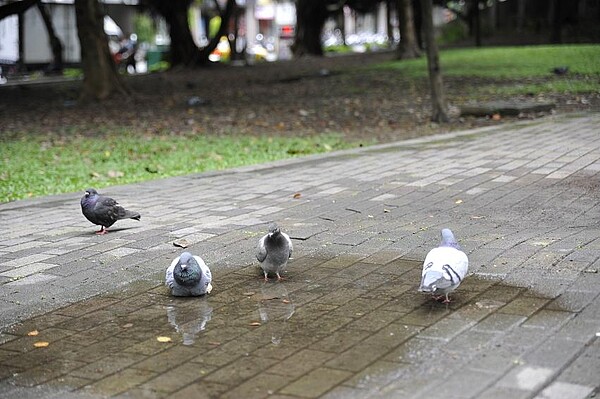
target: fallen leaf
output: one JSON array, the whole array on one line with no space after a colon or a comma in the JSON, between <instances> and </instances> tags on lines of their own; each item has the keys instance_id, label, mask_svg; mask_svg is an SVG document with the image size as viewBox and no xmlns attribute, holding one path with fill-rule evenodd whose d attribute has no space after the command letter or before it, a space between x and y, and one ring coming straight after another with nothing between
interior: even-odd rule
<instances>
[{"instance_id":1,"label":"fallen leaf","mask_svg":"<svg viewBox=\"0 0 600 399\"><path fill-rule=\"evenodd\" d=\"M295 193L293 196L294 199L298 199L303 195L300 193Z\"/></svg>"},{"instance_id":2,"label":"fallen leaf","mask_svg":"<svg viewBox=\"0 0 600 399\"><path fill-rule=\"evenodd\" d=\"M259 322L252 322L251 321L250 326L259 326L262 324Z\"/></svg>"},{"instance_id":3,"label":"fallen leaf","mask_svg":"<svg viewBox=\"0 0 600 399\"><path fill-rule=\"evenodd\" d=\"M42 348L47 347L49 346L49 342L45 341L39 341L34 343L34 347L38 348Z\"/></svg>"},{"instance_id":4,"label":"fallen leaf","mask_svg":"<svg viewBox=\"0 0 600 399\"><path fill-rule=\"evenodd\" d=\"M251 291L247 291L249 292L244 292L243 295L246 296L251 296L255 294L255 292Z\"/></svg>"},{"instance_id":5,"label":"fallen leaf","mask_svg":"<svg viewBox=\"0 0 600 399\"><path fill-rule=\"evenodd\" d=\"M120 171L109 170L107 173L107 176L111 178L116 178L125 176L124 175L124 173Z\"/></svg>"},{"instance_id":6,"label":"fallen leaf","mask_svg":"<svg viewBox=\"0 0 600 399\"><path fill-rule=\"evenodd\" d=\"M189 246L189 242L185 239L178 239L173 242L173 245L179 247L183 248L187 248Z\"/></svg>"},{"instance_id":7,"label":"fallen leaf","mask_svg":"<svg viewBox=\"0 0 600 399\"><path fill-rule=\"evenodd\" d=\"M282 302L286 304L289 304L291 302L287 299L283 299Z\"/></svg>"},{"instance_id":8,"label":"fallen leaf","mask_svg":"<svg viewBox=\"0 0 600 399\"><path fill-rule=\"evenodd\" d=\"M26 335L31 336L36 336L40 333L39 332L38 330L34 330L27 333L29 334Z\"/></svg>"},{"instance_id":9,"label":"fallen leaf","mask_svg":"<svg viewBox=\"0 0 600 399\"><path fill-rule=\"evenodd\" d=\"M497 113L492 115L492 120L497 121L501 120L501 115Z\"/></svg>"},{"instance_id":10,"label":"fallen leaf","mask_svg":"<svg viewBox=\"0 0 600 399\"><path fill-rule=\"evenodd\" d=\"M463 200L459 199L455 201L455 204L459 204L463 203Z\"/></svg>"},{"instance_id":11,"label":"fallen leaf","mask_svg":"<svg viewBox=\"0 0 600 399\"><path fill-rule=\"evenodd\" d=\"M124 324L123 327L124 328L129 328L133 327L133 323L126 323L128 324Z\"/></svg>"},{"instance_id":12,"label":"fallen leaf","mask_svg":"<svg viewBox=\"0 0 600 399\"><path fill-rule=\"evenodd\" d=\"M158 342L165 343L171 342L173 340L169 337L165 336L158 336L157 339Z\"/></svg>"},{"instance_id":13,"label":"fallen leaf","mask_svg":"<svg viewBox=\"0 0 600 399\"><path fill-rule=\"evenodd\" d=\"M482 219L485 217L483 216L471 216L472 219Z\"/></svg>"},{"instance_id":14,"label":"fallen leaf","mask_svg":"<svg viewBox=\"0 0 600 399\"><path fill-rule=\"evenodd\" d=\"M210 345L217 346L221 345L221 342L215 341L209 341L208 344Z\"/></svg>"}]
</instances>

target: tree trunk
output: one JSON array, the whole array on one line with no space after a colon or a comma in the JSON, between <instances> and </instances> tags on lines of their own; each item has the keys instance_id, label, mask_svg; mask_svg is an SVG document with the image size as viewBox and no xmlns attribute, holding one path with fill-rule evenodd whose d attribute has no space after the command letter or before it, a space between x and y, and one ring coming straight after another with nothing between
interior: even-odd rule
<instances>
[{"instance_id":1,"label":"tree trunk","mask_svg":"<svg viewBox=\"0 0 600 399\"><path fill-rule=\"evenodd\" d=\"M55 32L51 17L46 7L47 6L40 2L37 5L45 25L49 38L49 40L53 56L53 62L48 66L47 71L48 73L62 72L63 66L63 58L62 56L63 46L60 40L57 36Z\"/></svg>"},{"instance_id":2,"label":"tree trunk","mask_svg":"<svg viewBox=\"0 0 600 399\"><path fill-rule=\"evenodd\" d=\"M103 15L100 8L100 3L96 0L77 0L75 3L76 21L81 50L81 55L84 77L81 96L82 100L92 99L103 100L115 93L122 94L129 94L121 80L108 46L108 41L103 28Z\"/></svg>"},{"instance_id":3,"label":"tree trunk","mask_svg":"<svg viewBox=\"0 0 600 399\"><path fill-rule=\"evenodd\" d=\"M414 21L413 8L410 0L396 0L396 7L398 16L400 35L400 42L397 51L397 59L411 59L420 57L421 53L417 41Z\"/></svg>"},{"instance_id":4,"label":"tree trunk","mask_svg":"<svg viewBox=\"0 0 600 399\"><path fill-rule=\"evenodd\" d=\"M517 30L518 32L522 32L524 28L525 24L526 12L526 0L518 0L517 5Z\"/></svg>"},{"instance_id":5,"label":"tree trunk","mask_svg":"<svg viewBox=\"0 0 600 399\"><path fill-rule=\"evenodd\" d=\"M148 0L148 2L165 20L169 27L170 45L170 58L171 68L179 65L190 66L197 64L200 59L200 52L194 41L189 27L188 16L188 10L193 0L162 1L164 0Z\"/></svg>"},{"instance_id":6,"label":"tree trunk","mask_svg":"<svg viewBox=\"0 0 600 399\"><path fill-rule=\"evenodd\" d=\"M169 33L171 41L170 50L170 59L171 67L180 66L192 67L206 64L209 62L208 57L214 50L218 44L221 37L227 32L229 21L235 10L236 5L235 0L227 0L227 4L225 9L221 14L221 25L217 34L213 37L205 48L199 49L193 39L188 20L188 11L193 0L179 0L175 1L153 0L146 0L146 3L156 10L165 20L169 27Z\"/></svg>"},{"instance_id":7,"label":"tree trunk","mask_svg":"<svg viewBox=\"0 0 600 399\"><path fill-rule=\"evenodd\" d=\"M425 49L424 45L423 34L422 29L423 31L423 18L421 4L420 0L411 0L413 11L413 18L415 25L416 41L418 46L421 51Z\"/></svg>"},{"instance_id":8,"label":"tree trunk","mask_svg":"<svg viewBox=\"0 0 600 399\"><path fill-rule=\"evenodd\" d=\"M323 56L323 50L321 40L321 33L328 14L326 6L322 0L296 0L296 6L297 22L294 42L292 46L292 51L295 56L310 55Z\"/></svg>"},{"instance_id":9,"label":"tree trunk","mask_svg":"<svg viewBox=\"0 0 600 399\"><path fill-rule=\"evenodd\" d=\"M449 120L446 101L445 100L444 90L441 71L439 61L439 54L437 44L435 39L432 12L432 0L421 0L423 20L423 30L425 41L428 63L428 67L431 89L432 111L432 121L439 123L448 122Z\"/></svg>"},{"instance_id":10,"label":"tree trunk","mask_svg":"<svg viewBox=\"0 0 600 399\"><path fill-rule=\"evenodd\" d=\"M0 20L11 15L24 13L25 11L40 1L41 0L25 0L12 2L6 4L0 5Z\"/></svg>"},{"instance_id":11,"label":"tree trunk","mask_svg":"<svg viewBox=\"0 0 600 399\"><path fill-rule=\"evenodd\" d=\"M551 10L552 14L551 21L552 21L550 42L554 44L558 44L562 43L562 13L561 0L552 0L551 5Z\"/></svg>"},{"instance_id":12,"label":"tree trunk","mask_svg":"<svg viewBox=\"0 0 600 399\"><path fill-rule=\"evenodd\" d=\"M473 23L475 42L475 47L481 47L482 43L481 38L481 21L479 5L479 0L471 0L472 13Z\"/></svg>"}]
</instances>

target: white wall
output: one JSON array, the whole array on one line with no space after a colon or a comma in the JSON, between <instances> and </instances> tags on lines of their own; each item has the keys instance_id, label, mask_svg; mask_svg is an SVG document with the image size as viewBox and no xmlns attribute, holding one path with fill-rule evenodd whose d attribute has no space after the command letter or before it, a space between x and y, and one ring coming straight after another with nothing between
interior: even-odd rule
<instances>
[{"instance_id":1,"label":"white wall","mask_svg":"<svg viewBox=\"0 0 600 399\"><path fill-rule=\"evenodd\" d=\"M19 57L18 38L18 17L14 15L0 20L0 63L16 63Z\"/></svg>"},{"instance_id":2,"label":"white wall","mask_svg":"<svg viewBox=\"0 0 600 399\"><path fill-rule=\"evenodd\" d=\"M52 61L52 54L46 29L43 20L37 7L31 7L24 15L24 46L24 63L47 63ZM75 11L73 6L46 4L54 25L55 32L63 44L63 61L67 63L80 61L80 48L77 34L76 25Z\"/></svg>"}]
</instances>

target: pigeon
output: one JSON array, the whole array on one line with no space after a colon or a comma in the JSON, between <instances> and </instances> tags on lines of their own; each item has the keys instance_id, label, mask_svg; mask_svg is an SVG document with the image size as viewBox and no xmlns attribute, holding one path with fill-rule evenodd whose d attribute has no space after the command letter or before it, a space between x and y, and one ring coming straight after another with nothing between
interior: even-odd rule
<instances>
[{"instance_id":1,"label":"pigeon","mask_svg":"<svg viewBox=\"0 0 600 399\"><path fill-rule=\"evenodd\" d=\"M560 66L552 69L552 72L557 75L564 75L568 73L569 69L569 67L567 66Z\"/></svg>"},{"instance_id":2,"label":"pigeon","mask_svg":"<svg viewBox=\"0 0 600 399\"><path fill-rule=\"evenodd\" d=\"M173 296L200 296L211 292L212 288L211 282L212 280L212 275L210 270L201 257L195 256L188 252L183 252L181 255L174 259L169 267L166 271L165 280L165 285L169 287Z\"/></svg>"},{"instance_id":3,"label":"pigeon","mask_svg":"<svg viewBox=\"0 0 600 399\"><path fill-rule=\"evenodd\" d=\"M126 219L134 219L139 221L141 216L138 212L129 211L118 205L117 201L109 197L99 194L93 187L86 190L80 202L83 215L92 223L101 226L100 230L95 233L100 235L107 234L107 228L114 224L117 220Z\"/></svg>"},{"instance_id":4,"label":"pigeon","mask_svg":"<svg viewBox=\"0 0 600 399\"><path fill-rule=\"evenodd\" d=\"M468 270L468 258L466 254L460 250L458 243L450 229L444 228L441 232L442 239L439 246L429 251L423 264L422 279L419 291L431 293L434 297L437 300L445 296L443 303L449 303L450 301L448 294L456 289L460 284L466 275Z\"/></svg>"},{"instance_id":5,"label":"pigeon","mask_svg":"<svg viewBox=\"0 0 600 399\"><path fill-rule=\"evenodd\" d=\"M293 248L292 242L289 236L281 231L279 227L276 223L271 223L269 227L269 232L259 240L258 244L256 257L261 264L266 282L268 279L268 273L276 273L278 280L282 279L280 274L283 270L292 254Z\"/></svg>"}]
</instances>

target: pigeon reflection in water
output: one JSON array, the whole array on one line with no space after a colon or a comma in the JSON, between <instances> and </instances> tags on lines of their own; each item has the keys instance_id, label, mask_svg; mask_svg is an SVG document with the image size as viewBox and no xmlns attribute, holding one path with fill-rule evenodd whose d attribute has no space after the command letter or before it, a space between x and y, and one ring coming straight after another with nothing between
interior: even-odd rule
<instances>
[{"instance_id":1,"label":"pigeon reflection in water","mask_svg":"<svg viewBox=\"0 0 600 399\"><path fill-rule=\"evenodd\" d=\"M170 305L166 307L168 321L175 329L179 333L183 335L183 345L192 345L198 334L206 329L207 323L211 320L213 309L205 297L200 299L188 300L183 299L175 301Z\"/></svg>"},{"instance_id":2,"label":"pigeon reflection in water","mask_svg":"<svg viewBox=\"0 0 600 399\"><path fill-rule=\"evenodd\" d=\"M283 337L287 329L287 321L291 318L295 311L295 306L289 297L288 291L282 281L279 280L275 281L266 281L261 284L261 295L258 308L261 324L264 325L271 336L271 342L276 345L280 344Z\"/></svg>"}]
</instances>

